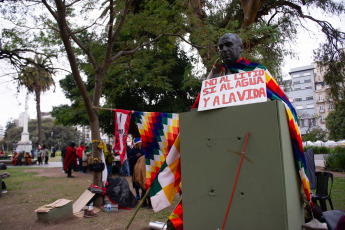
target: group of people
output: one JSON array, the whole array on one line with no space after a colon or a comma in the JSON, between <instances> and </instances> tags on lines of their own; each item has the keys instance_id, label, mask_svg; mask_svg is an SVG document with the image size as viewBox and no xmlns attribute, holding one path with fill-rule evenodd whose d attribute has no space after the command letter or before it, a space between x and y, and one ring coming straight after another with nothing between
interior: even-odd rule
<instances>
[{"instance_id":1,"label":"group of people","mask_svg":"<svg viewBox=\"0 0 345 230\"><path fill-rule=\"evenodd\" d=\"M31 165L33 156L28 152L23 151L19 152L13 151L12 163L15 167L17 165L21 165L23 164L22 160L24 157L24 164L27 165Z\"/></svg>"},{"instance_id":2,"label":"group of people","mask_svg":"<svg viewBox=\"0 0 345 230\"><path fill-rule=\"evenodd\" d=\"M136 196L137 199L141 199L145 195L146 191L144 187L146 170L145 167L145 157L144 151L142 147L142 143L140 138L135 138L134 143L133 149L127 146L126 152L128 158L124 161L120 171L120 175L125 176L132 176L133 186L135 190ZM75 142L73 142L67 147L62 149L61 153L63 164L63 172L67 173L67 178L74 178L71 172L76 171L87 173L88 165L92 156L92 151L91 144L87 146L82 142L77 149ZM108 144L104 150L103 148L104 153L106 169L109 177L111 177L113 173L113 164L115 156L114 150L112 146ZM139 193L141 188L141 194Z\"/></svg>"},{"instance_id":3,"label":"group of people","mask_svg":"<svg viewBox=\"0 0 345 230\"><path fill-rule=\"evenodd\" d=\"M143 199L147 191L145 189L146 169L145 154L144 150L142 146L142 142L140 138L136 138L135 140L134 138L134 146L127 154L129 166L129 173L132 177L132 182L136 195L136 199ZM147 198L142 205L151 207L151 205L150 198ZM140 192L140 188L141 190L141 195Z\"/></svg>"},{"instance_id":4,"label":"group of people","mask_svg":"<svg viewBox=\"0 0 345 230\"><path fill-rule=\"evenodd\" d=\"M89 159L90 158L92 154L91 149L92 151L91 144L89 146L85 146L84 142L83 141L77 149L75 142L72 142L69 146L62 149L61 154L63 166L63 172L67 173L67 177L70 178L74 178L74 176L72 176L72 170L82 172L86 174L88 173L87 170Z\"/></svg>"},{"instance_id":5,"label":"group of people","mask_svg":"<svg viewBox=\"0 0 345 230\"><path fill-rule=\"evenodd\" d=\"M45 145L43 145L41 149L40 146L37 151L37 162L39 165L44 163L43 162L43 160L45 164L48 164L49 158L49 151L47 146Z\"/></svg>"},{"instance_id":6,"label":"group of people","mask_svg":"<svg viewBox=\"0 0 345 230\"><path fill-rule=\"evenodd\" d=\"M35 154L35 152L32 148L31 153L23 151L13 151L12 156L12 164L15 165L21 165L23 164L22 160L24 157L24 164L27 165L31 165L32 163L33 158L34 160L35 155L37 156L37 164L43 164L43 162L46 164L48 164L49 159L49 155L50 153L47 146L45 145L43 145L41 149L40 146L37 150L37 153Z\"/></svg>"}]
</instances>

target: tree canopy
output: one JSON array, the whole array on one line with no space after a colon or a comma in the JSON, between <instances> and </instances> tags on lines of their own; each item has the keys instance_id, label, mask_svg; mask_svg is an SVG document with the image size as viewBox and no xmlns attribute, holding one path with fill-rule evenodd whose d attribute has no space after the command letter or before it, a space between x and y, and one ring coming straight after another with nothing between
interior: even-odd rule
<instances>
[{"instance_id":1,"label":"tree canopy","mask_svg":"<svg viewBox=\"0 0 345 230\"><path fill-rule=\"evenodd\" d=\"M326 120L326 126L330 133L329 134L329 139L337 141L343 139L345 139L345 100L343 99L336 105L335 110L330 112L327 117Z\"/></svg>"},{"instance_id":2,"label":"tree canopy","mask_svg":"<svg viewBox=\"0 0 345 230\"><path fill-rule=\"evenodd\" d=\"M320 128L317 128L310 130L308 133L302 136L302 140L305 141L309 141L314 142L318 140L325 141L326 139L326 132L324 131Z\"/></svg>"},{"instance_id":3,"label":"tree canopy","mask_svg":"<svg viewBox=\"0 0 345 230\"><path fill-rule=\"evenodd\" d=\"M53 118L46 118L42 120L42 143L50 147L54 146L58 149L59 147L68 146L73 140L77 143L81 136L79 132L74 128L70 126L55 125ZM8 150L12 150L14 143L18 142L21 138L21 134L23 131L23 127L18 127L14 121L13 121L7 123L5 133L5 138L0 143L4 145L8 142L9 144ZM33 147L37 148L39 144L38 139L38 133L37 120L31 119L28 124L28 130L30 134L30 139L32 142Z\"/></svg>"},{"instance_id":4,"label":"tree canopy","mask_svg":"<svg viewBox=\"0 0 345 230\"><path fill-rule=\"evenodd\" d=\"M40 104L41 106L41 93L49 90L53 84L55 87L55 83L50 72L45 67L51 65L51 63L47 64L45 59L36 55L35 58L34 64L30 64L24 68L18 78L19 84L23 85L27 88L29 93L34 93L36 100L36 105L38 132L38 141L41 146L42 144L42 126L41 109Z\"/></svg>"},{"instance_id":5,"label":"tree canopy","mask_svg":"<svg viewBox=\"0 0 345 230\"><path fill-rule=\"evenodd\" d=\"M105 80L103 93L105 101L104 107L111 108L118 108L127 110L146 111L172 112L176 113L189 111L200 89L201 80L191 74L191 67L189 59L183 51L178 51L176 47L160 47L146 50L133 56L130 62L130 68L127 68L128 63L119 64ZM71 76L69 74L65 79L61 80L60 84L64 91L66 97L72 101L72 106L63 105L53 108L52 115L57 118L56 122L66 125L87 125L87 118L83 107L81 98ZM101 129L110 135L114 135L114 112L107 110L101 110L99 116ZM130 133L137 134L135 123L131 122ZM88 81L88 90L93 90L92 81ZM158 77L154 77L153 73Z\"/></svg>"}]
</instances>

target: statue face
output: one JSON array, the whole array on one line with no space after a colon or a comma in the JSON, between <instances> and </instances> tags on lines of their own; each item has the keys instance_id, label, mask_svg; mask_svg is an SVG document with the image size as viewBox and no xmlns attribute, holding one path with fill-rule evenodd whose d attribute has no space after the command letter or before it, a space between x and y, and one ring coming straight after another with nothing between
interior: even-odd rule
<instances>
[{"instance_id":1,"label":"statue face","mask_svg":"<svg viewBox=\"0 0 345 230\"><path fill-rule=\"evenodd\" d=\"M221 58L223 62L224 63L228 65L235 63L241 58L241 53L243 49L243 46L236 35L232 34L225 34L220 38L219 43L219 47Z\"/></svg>"}]
</instances>

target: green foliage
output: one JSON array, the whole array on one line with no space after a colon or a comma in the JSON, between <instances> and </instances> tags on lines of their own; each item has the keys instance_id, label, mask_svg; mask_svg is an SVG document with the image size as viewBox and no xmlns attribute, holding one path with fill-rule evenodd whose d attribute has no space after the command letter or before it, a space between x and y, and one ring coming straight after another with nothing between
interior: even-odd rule
<instances>
[{"instance_id":1,"label":"green foliage","mask_svg":"<svg viewBox=\"0 0 345 230\"><path fill-rule=\"evenodd\" d=\"M26 182L31 180L42 183L48 179L44 177L35 177L34 175L38 173L30 172L24 172L23 169L19 170L14 170L10 169L12 170L8 170L10 174L10 177L6 179L6 185L10 191L17 190L19 191L24 188L23 187L25 184L25 189L33 189L39 187L31 184L27 184ZM28 169L28 167L25 168Z\"/></svg>"},{"instance_id":2,"label":"green foliage","mask_svg":"<svg viewBox=\"0 0 345 230\"><path fill-rule=\"evenodd\" d=\"M81 141L81 136L79 132L74 128L60 125L54 125L54 120L51 118L46 118L42 120L42 136L43 144L47 145L48 147L55 146L56 148L65 146L69 145L71 141L77 142ZM7 147L6 144L7 140L9 143L8 150L10 151L14 148L14 144L21 140L21 134L24 128L11 125L9 125L5 132L7 135L5 139L0 142L0 143ZM30 134L30 139L34 148L38 146L38 141L37 136L38 138L37 120L30 120L28 124L28 131Z\"/></svg>"},{"instance_id":3,"label":"green foliage","mask_svg":"<svg viewBox=\"0 0 345 230\"><path fill-rule=\"evenodd\" d=\"M104 88L103 93L105 101L104 107L109 108L116 108L128 110L166 112L172 112L176 113L189 111L201 87L201 81L191 74L191 68L189 60L183 51L178 51L174 44L163 39L152 47L134 55L128 63L119 63L111 69L104 81ZM87 125L88 121L81 97L71 76L67 75L65 79L61 80L60 84L63 89L65 94L72 102L71 106L65 105L53 108L52 116L56 117L56 122L65 125ZM114 112L107 110L100 110L99 115L100 126L105 133L113 135L115 131L114 116ZM130 127L130 133L137 137L138 131L133 116ZM91 74L86 83L87 87L90 92L92 91L94 82ZM82 66L87 72L91 68L85 62Z\"/></svg>"},{"instance_id":4,"label":"green foliage","mask_svg":"<svg viewBox=\"0 0 345 230\"><path fill-rule=\"evenodd\" d=\"M314 142L318 140L325 141L326 137L326 132L324 131L320 128L317 128L313 129L308 133L302 136L302 140L305 141L309 141Z\"/></svg>"},{"instance_id":5,"label":"green foliage","mask_svg":"<svg viewBox=\"0 0 345 230\"><path fill-rule=\"evenodd\" d=\"M325 168L335 171L340 171L345 172L345 152L341 152L339 153L335 152L328 154L325 158Z\"/></svg>"},{"instance_id":6,"label":"green foliage","mask_svg":"<svg viewBox=\"0 0 345 230\"><path fill-rule=\"evenodd\" d=\"M331 148L329 148L325 146L304 146L303 148L305 153L308 149L312 148L315 155L316 154L327 154L331 152Z\"/></svg>"},{"instance_id":7,"label":"green foliage","mask_svg":"<svg viewBox=\"0 0 345 230\"><path fill-rule=\"evenodd\" d=\"M343 193L345 190L345 178L341 178L335 177L334 180L331 197L332 195L332 201L334 205L334 209L337 210L345 210L345 196Z\"/></svg>"},{"instance_id":8,"label":"green foliage","mask_svg":"<svg viewBox=\"0 0 345 230\"><path fill-rule=\"evenodd\" d=\"M326 126L330 133L329 134L329 139L337 141L343 139L345 139L345 100L343 99L336 104L335 109L335 110L330 112L327 117L326 120Z\"/></svg>"},{"instance_id":9,"label":"green foliage","mask_svg":"<svg viewBox=\"0 0 345 230\"><path fill-rule=\"evenodd\" d=\"M340 153L345 154L345 146L337 146L333 148L332 152L335 153Z\"/></svg>"}]
</instances>

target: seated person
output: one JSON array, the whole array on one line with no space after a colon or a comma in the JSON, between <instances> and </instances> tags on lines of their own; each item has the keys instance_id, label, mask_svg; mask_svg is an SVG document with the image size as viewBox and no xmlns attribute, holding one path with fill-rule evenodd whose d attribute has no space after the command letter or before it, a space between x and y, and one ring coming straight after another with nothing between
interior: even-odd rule
<instances>
[{"instance_id":1,"label":"seated person","mask_svg":"<svg viewBox=\"0 0 345 230\"><path fill-rule=\"evenodd\" d=\"M7 193L7 189L6 191L7 188L5 183L3 179L2 182L0 186L1 186L1 193ZM2 174L0 174L0 178L4 179L5 178L10 176L11 175L7 172L6 172Z\"/></svg>"},{"instance_id":2,"label":"seated person","mask_svg":"<svg viewBox=\"0 0 345 230\"><path fill-rule=\"evenodd\" d=\"M19 160L21 160L20 153L18 152L19 153L13 152L13 155L12 164L15 166L19 164Z\"/></svg>"},{"instance_id":3,"label":"seated person","mask_svg":"<svg viewBox=\"0 0 345 230\"><path fill-rule=\"evenodd\" d=\"M26 152L24 157L25 159L25 165L31 165L32 161L32 155L31 157L30 153Z\"/></svg>"}]
</instances>

